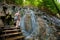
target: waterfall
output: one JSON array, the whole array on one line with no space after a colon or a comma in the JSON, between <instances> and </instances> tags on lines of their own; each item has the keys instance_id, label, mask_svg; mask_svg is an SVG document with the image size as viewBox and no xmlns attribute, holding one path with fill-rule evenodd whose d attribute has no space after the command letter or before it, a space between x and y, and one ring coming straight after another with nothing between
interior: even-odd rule
<instances>
[{"instance_id":1,"label":"waterfall","mask_svg":"<svg viewBox=\"0 0 60 40\"><path fill-rule=\"evenodd\" d=\"M38 33L37 28L39 26L37 25L36 18L33 11L32 10L26 10L26 13L23 15L23 17L21 17L20 25L24 36L26 36L26 37L33 37L33 36L37 36ZM27 23L25 23L25 18L27 20L26 22L28 22L28 26L24 26L27 25ZM30 23L29 23L29 18L28 17L30 17ZM25 29L28 27L28 30ZM28 21L27 18L28 18ZM26 16L28 16L26 17Z\"/></svg>"}]
</instances>

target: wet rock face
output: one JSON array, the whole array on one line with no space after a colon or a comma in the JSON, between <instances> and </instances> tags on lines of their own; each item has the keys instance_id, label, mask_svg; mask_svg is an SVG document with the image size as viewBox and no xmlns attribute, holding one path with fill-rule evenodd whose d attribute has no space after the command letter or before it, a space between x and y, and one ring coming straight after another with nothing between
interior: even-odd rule
<instances>
[{"instance_id":1,"label":"wet rock face","mask_svg":"<svg viewBox=\"0 0 60 40\"><path fill-rule=\"evenodd\" d=\"M42 34L43 32L42 31L46 32L45 31L45 27L43 26L45 26L44 22L42 18L38 17L38 23L40 27Z\"/></svg>"},{"instance_id":2,"label":"wet rock face","mask_svg":"<svg viewBox=\"0 0 60 40\"><path fill-rule=\"evenodd\" d=\"M51 23L55 25L56 26L60 27L60 19L56 18L57 17L47 15L47 14L42 12L41 16L40 17L44 19L47 23L47 24L51 24Z\"/></svg>"},{"instance_id":3,"label":"wet rock face","mask_svg":"<svg viewBox=\"0 0 60 40\"><path fill-rule=\"evenodd\" d=\"M41 31L39 33L40 33L40 38L41 40L45 40L46 39L47 40L48 39L48 40L56 40L56 37L54 36L55 31L57 31L54 29L54 26L51 26L47 24L41 17L38 17L37 21L38 21L38 24L39 24L39 30ZM48 36L48 37L47 36ZM47 38L46 38L47 37ZM53 38L54 38L54 39Z\"/></svg>"},{"instance_id":4,"label":"wet rock face","mask_svg":"<svg viewBox=\"0 0 60 40\"><path fill-rule=\"evenodd\" d=\"M56 26L60 27L60 20L58 18L54 17L51 18L54 20L52 20L55 24Z\"/></svg>"},{"instance_id":5,"label":"wet rock face","mask_svg":"<svg viewBox=\"0 0 60 40\"><path fill-rule=\"evenodd\" d=\"M44 39L46 35L46 31L44 22L42 18L38 17L37 21L38 19L39 31L40 35L42 40Z\"/></svg>"},{"instance_id":6,"label":"wet rock face","mask_svg":"<svg viewBox=\"0 0 60 40\"><path fill-rule=\"evenodd\" d=\"M56 33L60 32L60 19L56 18L57 17L52 16L42 13L41 13L39 17L40 17L44 20L43 24L44 22L50 27L48 29L52 30L48 32L52 33L50 34L52 35L48 37L52 40L57 40L56 39L57 38L58 40L58 36L55 35L59 35ZM43 23L40 23L40 27L41 25ZM40 21L40 20L39 19L39 21ZM41 30L41 32L42 32L42 31ZM43 36L43 35L42 34L42 36ZM54 39L53 39L53 38L54 38Z\"/></svg>"}]
</instances>

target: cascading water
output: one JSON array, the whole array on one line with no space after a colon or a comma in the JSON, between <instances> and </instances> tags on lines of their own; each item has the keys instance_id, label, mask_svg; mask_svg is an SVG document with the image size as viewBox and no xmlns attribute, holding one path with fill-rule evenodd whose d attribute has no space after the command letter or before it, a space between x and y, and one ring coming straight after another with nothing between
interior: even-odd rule
<instances>
[{"instance_id":1,"label":"cascading water","mask_svg":"<svg viewBox=\"0 0 60 40\"><path fill-rule=\"evenodd\" d=\"M29 38L33 36L37 36L38 33L37 28L38 28L38 26L35 18L34 12L32 10L27 10L24 16L21 18L20 25L24 36L26 36L26 39L28 36ZM29 18L31 18L29 19ZM26 22L28 22L26 23ZM27 16L27 17L26 16ZM27 19L28 18L28 19ZM27 20L27 21L26 20ZM27 26L26 26L27 25Z\"/></svg>"}]
</instances>

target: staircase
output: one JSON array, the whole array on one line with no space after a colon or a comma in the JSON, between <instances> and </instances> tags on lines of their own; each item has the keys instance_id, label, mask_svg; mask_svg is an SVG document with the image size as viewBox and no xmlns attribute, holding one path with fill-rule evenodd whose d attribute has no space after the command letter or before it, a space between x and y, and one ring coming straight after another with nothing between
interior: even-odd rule
<instances>
[{"instance_id":1,"label":"staircase","mask_svg":"<svg viewBox=\"0 0 60 40\"><path fill-rule=\"evenodd\" d=\"M11 27L7 28L7 27L3 29L5 30L3 30L1 35L0 38L3 38L0 40L24 40L24 36L23 36L20 28L18 27Z\"/></svg>"}]
</instances>

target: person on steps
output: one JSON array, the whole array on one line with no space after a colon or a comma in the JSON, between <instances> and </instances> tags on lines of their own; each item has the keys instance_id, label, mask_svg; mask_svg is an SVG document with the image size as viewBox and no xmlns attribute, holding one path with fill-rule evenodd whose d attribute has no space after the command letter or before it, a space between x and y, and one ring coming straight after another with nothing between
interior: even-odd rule
<instances>
[{"instance_id":1,"label":"person on steps","mask_svg":"<svg viewBox=\"0 0 60 40\"><path fill-rule=\"evenodd\" d=\"M20 15L19 10L15 15L14 19L15 21L16 27L20 26L19 25L20 19Z\"/></svg>"}]
</instances>

